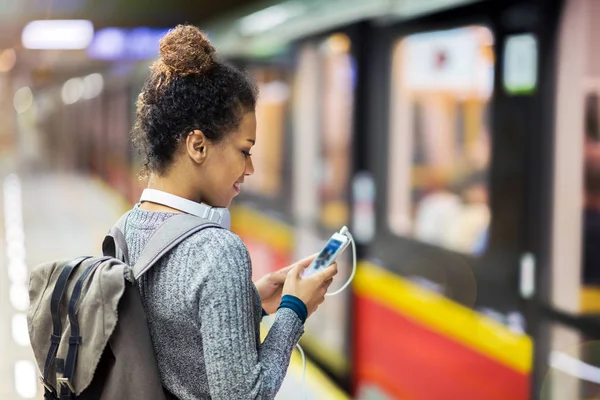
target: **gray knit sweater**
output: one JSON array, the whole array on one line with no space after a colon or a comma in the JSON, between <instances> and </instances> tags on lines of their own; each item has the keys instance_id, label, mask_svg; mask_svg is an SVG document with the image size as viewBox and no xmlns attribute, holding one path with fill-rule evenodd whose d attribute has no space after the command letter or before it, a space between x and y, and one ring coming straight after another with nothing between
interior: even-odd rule
<instances>
[{"instance_id":1,"label":"gray knit sweater","mask_svg":"<svg viewBox=\"0 0 600 400\"><path fill-rule=\"evenodd\" d=\"M187 239L169 253L141 278L138 282L149 325L163 386L181 400L204 399L273 399L281 386L295 345L303 333L303 325L294 311L284 308L277 311L273 324L264 342L260 344L259 327L261 316L261 299L251 279L251 263L246 247L240 238L228 230L216 228L206 228ZM145 211L135 207L129 217L124 230L132 264L136 261L152 233L167 219L176 214L172 213Z\"/></svg>"}]
</instances>

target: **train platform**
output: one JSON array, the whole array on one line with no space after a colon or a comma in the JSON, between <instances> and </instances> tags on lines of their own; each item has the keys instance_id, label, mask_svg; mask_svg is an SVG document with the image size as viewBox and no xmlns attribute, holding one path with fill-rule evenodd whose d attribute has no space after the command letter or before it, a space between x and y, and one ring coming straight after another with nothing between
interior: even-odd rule
<instances>
[{"instance_id":1,"label":"train platform","mask_svg":"<svg viewBox=\"0 0 600 400\"><path fill-rule=\"evenodd\" d=\"M52 173L36 174L13 174L4 172L1 176L2 199L0 261L0 341L3 345L3 353L0 359L0 398L13 400L28 399L42 399L42 389L38 382L38 373L29 344L26 317L28 303L27 288L27 276L32 267L51 259L68 258L81 254L99 254L102 240L108 228L129 206L110 188L97 179L81 175ZM308 362L305 386L302 382L302 365L300 356L296 352L278 399L348 399L312 364Z\"/></svg>"}]
</instances>

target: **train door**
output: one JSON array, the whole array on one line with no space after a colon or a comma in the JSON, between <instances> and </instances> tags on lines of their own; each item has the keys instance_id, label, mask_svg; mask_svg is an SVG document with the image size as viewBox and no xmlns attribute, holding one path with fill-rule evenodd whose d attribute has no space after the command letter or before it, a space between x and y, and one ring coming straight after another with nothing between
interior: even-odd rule
<instances>
[{"instance_id":1,"label":"train door","mask_svg":"<svg viewBox=\"0 0 600 400\"><path fill-rule=\"evenodd\" d=\"M357 44L351 30L342 30L299 43L298 51L298 69L294 84L293 135L293 190L292 213L293 217L296 259L319 250L331 235L345 225L349 226L351 212L349 198L351 181L353 173L354 123L356 103ZM349 321L351 292L347 290L323 303L317 312L306 322L306 333L301 342L311 357L339 383L347 388L351 362ZM352 262L351 251L347 251L337 260L340 272L330 290L338 289L349 276Z\"/></svg>"},{"instance_id":2,"label":"train door","mask_svg":"<svg viewBox=\"0 0 600 400\"><path fill-rule=\"evenodd\" d=\"M357 368L354 376L358 398L481 399L526 399L530 397L533 345L527 297L539 244L533 239L540 235L532 226L539 218L539 210L530 208L542 196L533 189L532 169L540 151L534 145L541 127L536 117L541 96L538 80L538 61L541 45L532 22L542 15L532 2L489 2L471 4L382 29L372 81L371 105L373 144L369 151L369 169L376 180L377 233L369 244L356 281L355 346Z\"/></svg>"},{"instance_id":3,"label":"train door","mask_svg":"<svg viewBox=\"0 0 600 400\"><path fill-rule=\"evenodd\" d=\"M600 27L597 22L600 17L600 3L593 0L569 0L564 2L558 33L556 60L556 91L554 106L554 139L553 162L549 163L553 184L551 207L547 218L552 221L549 254L549 269L543 272L541 306L544 311L539 330L540 343L536 359L539 370L537 375L538 387L542 399L596 399L600 394L600 318L600 115L600 46L596 39L600 33Z\"/></svg>"}]
</instances>

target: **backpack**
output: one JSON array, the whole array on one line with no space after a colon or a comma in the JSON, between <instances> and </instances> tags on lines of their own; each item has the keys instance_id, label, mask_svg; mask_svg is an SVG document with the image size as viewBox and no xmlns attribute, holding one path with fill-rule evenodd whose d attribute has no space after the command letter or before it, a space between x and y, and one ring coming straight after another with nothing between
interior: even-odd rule
<instances>
[{"instance_id":1,"label":"backpack","mask_svg":"<svg viewBox=\"0 0 600 400\"><path fill-rule=\"evenodd\" d=\"M189 214L178 214L165 221L151 237L134 266L129 266L129 256L123 232L128 212L110 229L102 244L103 257L88 256L50 262L39 265L31 272L29 284L30 305L27 316L30 341L40 371L45 400L79 399L84 400L165 400L172 396L162 388L160 377L145 314L135 280L146 272L163 256L186 238L207 227L222 227L205 219Z\"/></svg>"}]
</instances>

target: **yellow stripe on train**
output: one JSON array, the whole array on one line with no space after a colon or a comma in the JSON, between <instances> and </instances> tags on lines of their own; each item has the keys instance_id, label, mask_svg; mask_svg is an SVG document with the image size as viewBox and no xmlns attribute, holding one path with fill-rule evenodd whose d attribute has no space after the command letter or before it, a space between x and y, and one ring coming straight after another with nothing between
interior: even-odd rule
<instances>
[{"instance_id":1,"label":"yellow stripe on train","mask_svg":"<svg viewBox=\"0 0 600 400\"><path fill-rule=\"evenodd\" d=\"M415 321L428 328L451 338L486 356L522 373L530 373L532 366L532 341L529 336L512 332L505 326L492 319L454 302L438 294L425 289L382 268L368 262L360 262L353 285L357 295L366 297Z\"/></svg>"}]
</instances>

